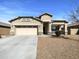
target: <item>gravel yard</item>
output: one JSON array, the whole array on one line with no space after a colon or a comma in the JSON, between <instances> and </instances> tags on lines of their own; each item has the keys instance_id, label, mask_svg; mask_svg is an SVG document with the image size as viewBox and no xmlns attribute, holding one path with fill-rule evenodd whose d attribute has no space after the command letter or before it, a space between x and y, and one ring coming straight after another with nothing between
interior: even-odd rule
<instances>
[{"instance_id":1,"label":"gravel yard","mask_svg":"<svg viewBox=\"0 0 79 59\"><path fill-rule=\"evenodd\" d=\"M68 38L72 40L76 40L79 41L79 35L65 35L64 38Z\"/></svg>"},{"instance_id":2,"label":"gravel yard","mask_svg":"<svg viewBox=\"0 0 79 59\"><path fill-rule=\"evenodd\" d=\"M45 37L39 37L38 42L37 55L37 59L79 59L79 41L76 41L67 39L52 37L53 38Z\"/></svg>"}]
</instances>

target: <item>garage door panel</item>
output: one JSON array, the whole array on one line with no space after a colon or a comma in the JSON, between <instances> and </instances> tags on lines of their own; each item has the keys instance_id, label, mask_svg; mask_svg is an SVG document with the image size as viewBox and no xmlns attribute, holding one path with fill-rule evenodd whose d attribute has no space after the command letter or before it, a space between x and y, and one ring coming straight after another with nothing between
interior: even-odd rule
<instances>
[{"instance_id":1,"label":"garage door panel","mask_svg":"<svg viewBox=\"0 0 79 59\"><path fill-rule=\"evenodd\" d=\"M37 35L37 28L16 28L16 35Z\"/></svg>"},{"instance_id":2,"label":"garage door panel","mask_svg":"<svg viewBox=\"0 0 79 59\"><path fill-rule=\"evenodd\" d=\"M72 29L71 30L71 35L76 35L78 30L79 29L74 29L76 28Z\"/></svg>"}]
</instances>

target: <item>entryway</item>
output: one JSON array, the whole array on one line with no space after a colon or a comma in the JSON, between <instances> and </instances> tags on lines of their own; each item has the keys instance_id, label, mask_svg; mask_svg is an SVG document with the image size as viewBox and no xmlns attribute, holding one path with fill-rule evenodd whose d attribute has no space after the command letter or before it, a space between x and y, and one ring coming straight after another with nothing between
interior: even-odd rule
<instances>
[{"instance_id":1,"label":"entryway","mask_svg":"<svg viewBox=\"0 0 79 59\"><path fill-rule=\"evenodd\" d=\"M43 25L43 34L48 34L49 26L49 22L44 22Z\"/></svg>"}]
</instances>

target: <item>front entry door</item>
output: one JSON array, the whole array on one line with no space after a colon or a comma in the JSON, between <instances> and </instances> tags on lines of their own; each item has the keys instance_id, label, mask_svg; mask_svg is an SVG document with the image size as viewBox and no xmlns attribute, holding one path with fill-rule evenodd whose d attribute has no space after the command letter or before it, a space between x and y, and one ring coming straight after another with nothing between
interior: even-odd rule
<instances>
[{"instance_id":1,"label":"front entry door","mask_svg":"<svg viewBox=\"0 0 79 59\"><path fill-rule=\"evenodd\" d=\"M48 34L49 27L49 23L48 22L44 22L43 25L43 34Z\"/></svg>"}]
</instances>

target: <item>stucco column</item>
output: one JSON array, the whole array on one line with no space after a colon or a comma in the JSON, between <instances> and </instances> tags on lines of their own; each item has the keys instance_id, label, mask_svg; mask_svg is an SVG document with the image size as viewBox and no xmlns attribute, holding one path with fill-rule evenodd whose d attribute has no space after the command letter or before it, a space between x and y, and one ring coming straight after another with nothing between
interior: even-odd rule
<instances>
[{"instance_id":1,"label":"stucco column","mask_svg":"<svg viewBox=\"0 0 79 59\"><path fill-rule=\"evenodd\" d=\"M52 23L49 23L49 29L48 34L51 34L52 31L51 28Z\"/></svg>"},{"instance_id":2,"label":"stucco column","mask_svg":"<svg viewBox=\"0 0 79 59\"><path fill-rule=\"evenodd\" d=\"M15 33L15 26L13 25L11 25L10 35L14 35Z\"/></svg>"},{"instance_id":3,"label":"stucco column","mask_svg":"<svg viewBox=\"0 0 79 59\"><path fill-rule=\"evenodd\" d=\"M42 35L43 33L43 24L42 24L38 26L38 35Z\"/></svg>"},{"instance_id":4,"label":"stucco column","mask_svg":"<svg viewBox=\"0 0 79 59\"><path fill-rule=\"evenodd\" d=\"M65 27L65 35L69 34L68 33L68 29L67 31L68 24L66 22Z\"/></svg>"}]
</instances>

